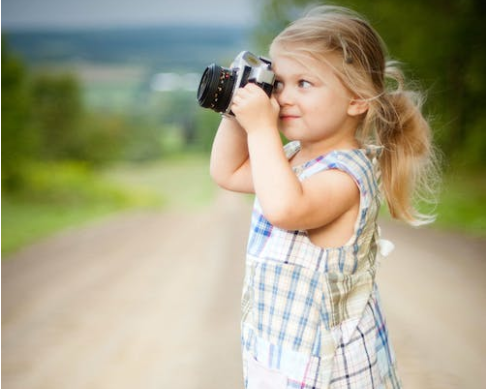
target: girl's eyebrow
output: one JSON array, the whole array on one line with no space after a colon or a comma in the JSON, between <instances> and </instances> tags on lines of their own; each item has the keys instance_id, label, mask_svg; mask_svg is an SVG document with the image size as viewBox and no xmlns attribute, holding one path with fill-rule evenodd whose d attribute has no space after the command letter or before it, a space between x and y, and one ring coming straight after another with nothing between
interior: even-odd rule
<instances>
[{"instance_id":1,"label":"girl's eyebrow","mask_svg":"<svg viewBox=\"0 0 486 389\"><path fill-rule=\"evenodd\" d=\"M276 78L279 79L285 78L290 79L317 79L317 77L309 73L297 73L283 74L276 72L275 71Z\"/></svg>"}]
</instances>

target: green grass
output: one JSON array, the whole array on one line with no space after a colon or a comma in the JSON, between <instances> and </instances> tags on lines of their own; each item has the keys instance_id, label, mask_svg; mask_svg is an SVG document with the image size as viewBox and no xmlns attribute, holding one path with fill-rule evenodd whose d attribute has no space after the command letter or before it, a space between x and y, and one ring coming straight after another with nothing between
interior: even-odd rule
<instances>
[{"instance_id":1,"label":"green grass","mask_svg":"<svg viewBox=\"0 0 486 389\"><path fill-rule=\"evenodd\" d=\"M210 180L208 173L208 157L203 155L178 156L167 160L146 164L120 165L95 173L77 164L50 165L37 165L32 167L29 176L29 193L15 196L2 196L2 256L10 254L22 247L67 228L80 226L114 213L137 208L167 209L176 208L187 210L194 210L209 204L214 195L215 187Z\"/></svg>"},{"instance_id":2,"label":"green grass","mask_svg":"<svg viewBox=\"0 0 486 389\"><path fill-rule=\"evenodd\" d=\"M486 175L480 172L476 173L464 172L452 172L445 176L438 206L436 211L437 215L435 226L439 228L461 232L475 236L486 237Z\"/></svg>"},{"instance_id":3,"label":"green grass","mask_svg":"<svg viewBox=\"0 0 486 389\"><path fill-rule=\"evenodd\" d=\"M82 203L75 206L66 204L38 203L29 201L15 200L7 199L9 200L2 200L2 255L9 254L26 245L68 227L80 226L90 221L95 220L112 213L119 211L124 208L113 204L105 203L101 202L97 203Z\"/></svg>"},{"instance_id":4,"label":"green grass","mask_svg":"<svg viewBox=\"0 0 486 389\"><path fill-rule=\"evenodd\" d=\"M103 176L110 181L125 187L134 187L154 194L164 199L165 208L192 210L198 209L209 204L214 196L216 187L209 177L209 156L202 154L188 154L175 156L158 162L136 165L119 165L104 172Z\"/></svg>"},{"instance_id":5,"label":"green grass","mask_svg":"<svg viewBox=\"0 0 486 389\"><path fill-rule=\"evenodd\" d=\"M456 171L446 173L442 179L442 183L436 204L425 204L419 202L418 207L421 212L428 215L432 214L436 216L436 220L428 227L435 229L451 231L482 238L486 238L486 176L481 172L460 172ZM390 218L388 210L383 204L382 211L382 215L386 218Z\"/></svg>"}]
</instances>

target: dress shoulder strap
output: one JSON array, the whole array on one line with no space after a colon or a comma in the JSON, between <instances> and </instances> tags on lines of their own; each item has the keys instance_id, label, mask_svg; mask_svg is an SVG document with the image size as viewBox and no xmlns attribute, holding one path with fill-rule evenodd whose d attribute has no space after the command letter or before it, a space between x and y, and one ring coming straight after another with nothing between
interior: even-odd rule
<instances>
[{"instance_id":1,"label":"dress shoulder strap","mask_svg":"<svg viewBox=\"0 0 486 389\"><path fill-rule=\"evenodd\" d=\"M294 142L287 143L284 147L284 152L287 158L287 159L291 159L300 149L300 142L296 141L292 141Z\"/></svg>"}]
</instances>

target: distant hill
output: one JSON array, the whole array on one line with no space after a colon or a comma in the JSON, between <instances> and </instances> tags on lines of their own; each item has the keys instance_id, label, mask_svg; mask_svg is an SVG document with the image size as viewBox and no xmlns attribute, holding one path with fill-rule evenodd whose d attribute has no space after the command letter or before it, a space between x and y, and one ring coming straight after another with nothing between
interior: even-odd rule
<instances>
[{"instance_id":1,"label":"distant hill","mask_svg":"<svg viewBox=\"0 0 486 389\"><path fill-rule=\"evenodd\" d=\"M158 27L68 31L2 31L12 49L22 56L25 62L30 66L58 65L83 62L98 64L142 65L154 70L173 71L199 72L211 62L218 62L225 66L240 50L249 49L249 31L241 27L162 26Z\"/></svg>"}]
</instances>

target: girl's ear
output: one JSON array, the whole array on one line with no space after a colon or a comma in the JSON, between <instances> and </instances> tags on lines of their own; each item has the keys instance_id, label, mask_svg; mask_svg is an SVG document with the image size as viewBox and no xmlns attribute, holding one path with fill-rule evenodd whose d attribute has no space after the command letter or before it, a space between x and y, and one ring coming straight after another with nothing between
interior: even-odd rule
<instances>
[{"instance_id":1,"label":"girl's ear","mask_svg":"<svg viewBox=\"0 0 486 389\"><path fill-rule=\"evenodd\" d=\"M351 116L357 116L362 114L366 112L369 108L368 104L365 100L358 98L353 98L350 102L349 104L347 113Z\"/></svg>"}]
</instances>

